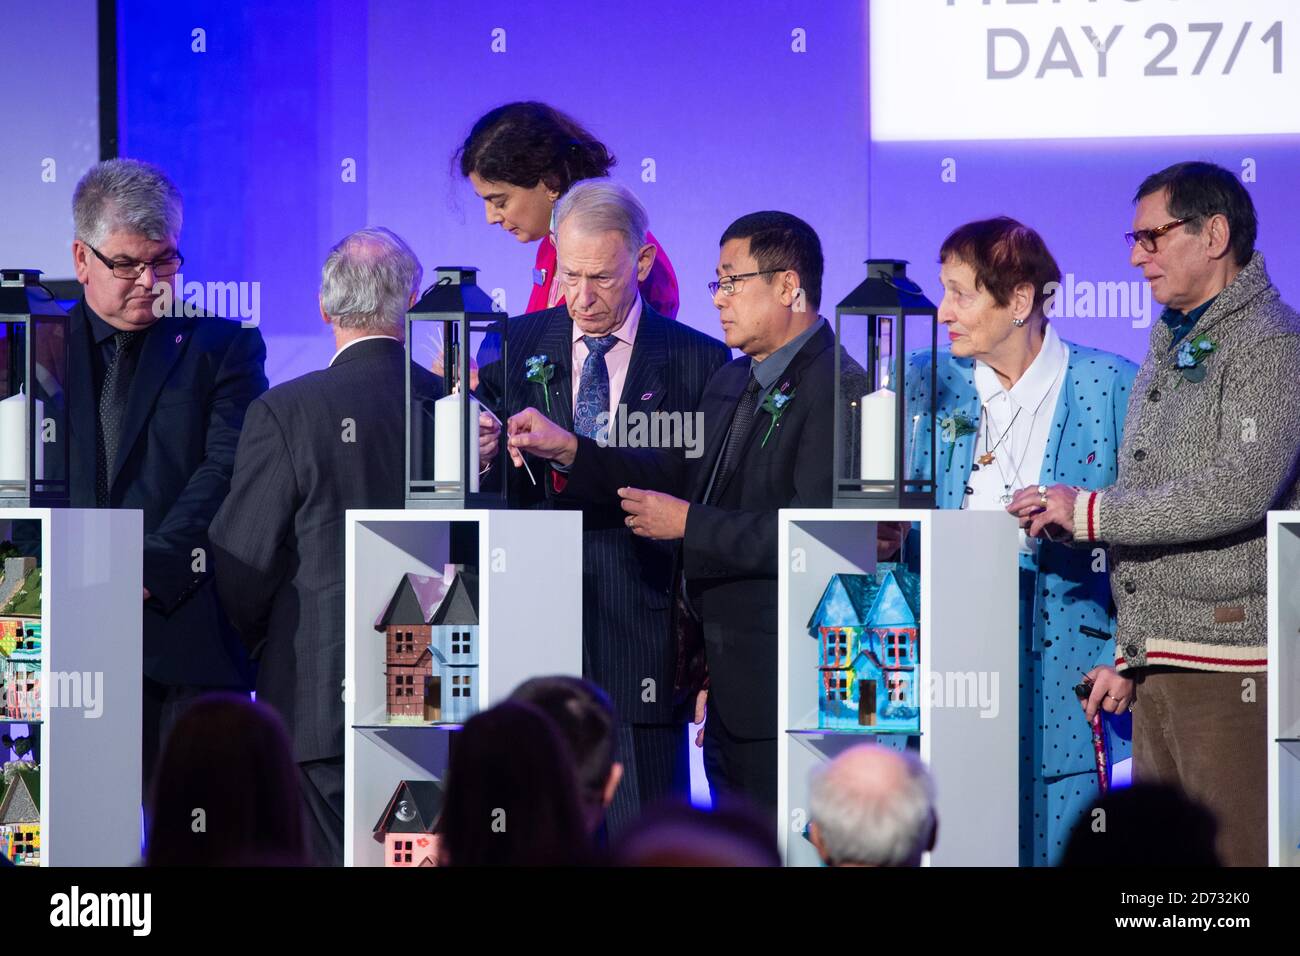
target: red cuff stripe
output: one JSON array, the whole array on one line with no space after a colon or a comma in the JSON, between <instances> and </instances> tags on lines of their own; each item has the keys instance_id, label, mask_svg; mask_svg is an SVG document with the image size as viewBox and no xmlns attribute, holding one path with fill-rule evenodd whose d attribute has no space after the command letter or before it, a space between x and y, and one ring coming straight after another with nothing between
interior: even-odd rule
<instances>
[{"instance_id":1,"label":"red cuff stripe","mask_svg":"<svg viewBox=\"0 0 1300 956\"><path fill-rule=\"evenodd\" d=\"M1096 541L1097 539L1095 516L1095 504L1097 493L1091 492L1088 499L1087 510L1088 537L1090 541Z\"/></svg>"}]
</instances>

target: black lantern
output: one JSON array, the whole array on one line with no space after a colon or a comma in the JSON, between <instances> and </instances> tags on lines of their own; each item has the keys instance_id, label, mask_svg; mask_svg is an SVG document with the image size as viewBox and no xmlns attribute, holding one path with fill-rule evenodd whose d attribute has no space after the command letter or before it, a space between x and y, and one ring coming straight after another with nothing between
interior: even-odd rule
<instances>
[{"instance_id":1,"label":"black lantern","mask_svg":"<svg viewBox=\"0 0 1300 956\"><path fill-rule=\"evenodd\" d=\"M476 285L474 267L437 267L435 280L406 315L407 482L406 507L489 508L506 506L505 482L495 492L481 492L478 444L479 411L488 411L472 395L470 365L473 343L487 336L498 337L502 364L506 360L507 332L503 314L493 309L492 299ZM431 397L413 384L413 365L420 357L437 355L440 350L444 359L444 396ZM508 407L509 381L503 382L502 407Z\"/></svg>"},{"instance_id":2,"label":"black lantern","mask_svg":"<svg viewBox=\"0 0 1300 956\"><path fill-rule=\"evenodd\" d=\"M67 432L68 315L40 280L40 270L4 269L0 271L0 507L65 507L69 500L69 443Z\"/></svg>"},{"instance_id":3,"label":"black lantern","mask_svg":"<svg viewBox=\"0 0 1300 956\"><path fill-rule=\"evenodd\" d=\"M835 319L835 393L834 438L835 472L832 503L837 507L935 508L937 308L906 275L906 260L870 259L866 261L868 277L837 305ZM844 319L855 316L865 316L865 331L862 324ZM915 446L928 438L929 450Z\"/></svg>"}]
</instances>

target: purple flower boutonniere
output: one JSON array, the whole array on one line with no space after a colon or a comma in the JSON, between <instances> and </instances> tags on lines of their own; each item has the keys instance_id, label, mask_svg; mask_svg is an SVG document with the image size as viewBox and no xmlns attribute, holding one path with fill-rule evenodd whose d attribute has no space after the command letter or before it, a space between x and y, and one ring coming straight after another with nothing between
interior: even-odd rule
<instances>
[{"instance_id":1,"label":"purple flower boutonniere","mask_svg":"<svg viewBox=\"0 0 1300 956\"><path fill-rule=\"evenodd\" d=\"M766 412L771 418L768 428L759 446L764 447L795 394L795 390L791 389L788 381L766 395L760 407L762 411Z\"/></svg>"},{"instance_id":2,"label":"purple flower boutonniere","mask_svg":"<svg viewBox=\"0 0 1300 956\"><path fill-rule=\"evenodd\" d=\"M1177 367L1181 369L1184 380L1194 383L1204 380L1206 373L1205 367L1201 364L1204 358L1215 350L1215 343L1205 335L1191 337L1183 342L1178 349L1176 361Z\"/></svg>"},{"instance_id":3,"label":"purple flower boutonniere","mask_svg":"<svg viewBox=\"0 0 1300 956\"><path fill-rule=\"evenodd\" d=\"M547 414L551 415L549 400L549 390L548 386L553 376L554 370L554 364L548 362L548 355L543 354L530 356L526 361L526 381L541 385Z\"/></svg>"}]
</instances>

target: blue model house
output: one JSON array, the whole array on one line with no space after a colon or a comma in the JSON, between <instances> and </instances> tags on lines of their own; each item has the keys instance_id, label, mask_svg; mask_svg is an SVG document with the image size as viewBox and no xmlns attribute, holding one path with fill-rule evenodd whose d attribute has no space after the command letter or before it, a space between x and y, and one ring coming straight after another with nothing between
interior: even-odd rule
<instances>
[{"instance_id":1,"label":"blue model house","mask_svg":"<svg viewBox=\"0 0 1300 956\"><path fill-rule=\"evenodd\" d=\"M896 564L880 564L875 574L836 574L831 577L808 624L809 634L819 641L819 728L919 732L918 675L918 646L920 623L919 576Z\"/></svg>"}]
</instances>

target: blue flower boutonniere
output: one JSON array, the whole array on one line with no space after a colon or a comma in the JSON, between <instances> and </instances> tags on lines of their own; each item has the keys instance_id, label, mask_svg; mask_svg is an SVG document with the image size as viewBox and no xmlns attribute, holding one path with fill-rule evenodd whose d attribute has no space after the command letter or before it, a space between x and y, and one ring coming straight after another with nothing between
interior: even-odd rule
<instances>
[{"instance_id":1,"label":"blue flower boutonniere","mask_svg":"<svg viewBox=\"0 0 1300 956\"><path fill-rule=\"evenodd\" d=\"M530 356L526 361L526 381L541 385L547 414L550 417L549 390L548 386L554 374L554 364L548 362L548 356L544 354Z\"/></svg>"},{"instance_id":2,"label":"blue flower boutonniere","mask_svg":"<svg viewBox=\"0 0 1300 956\"><path fill-rule=\"evenodd\" d=\"M1206 368L1202 363L1203 359L1215 350L1215 343L1205 335L1191 337L1180 345L1176 358L1177 367L1181 369L1183 379L1196 384L1206 377Z\"/></svg>"},{"instance_id":3,"label":"blue flower boutonniere","mask_svg":"<svg viewBox=\"0 0 1300 956\"><path fill-rule=\"evenodd\" d=\"M951 470L953 456L958 439L967 435L975 434L978 430L978 425L963 412L959 411L954 414L944 418L940 422L943 441L948 444L948 451L945 471Z\"/></svg>"},{"instance_id":4,"label":"blue flower boutonniere","mask_svg":"<svg viewBox=\"0 0 1300 956\"><path fill-rule=\"evenodd\" d=\"M759 446L764 448L766 443L795 394L795 390L789 388L788 381L766 395L761 405L761 410L767 413L771 418L768 428Z\"/></svg>"}]
</instances>

